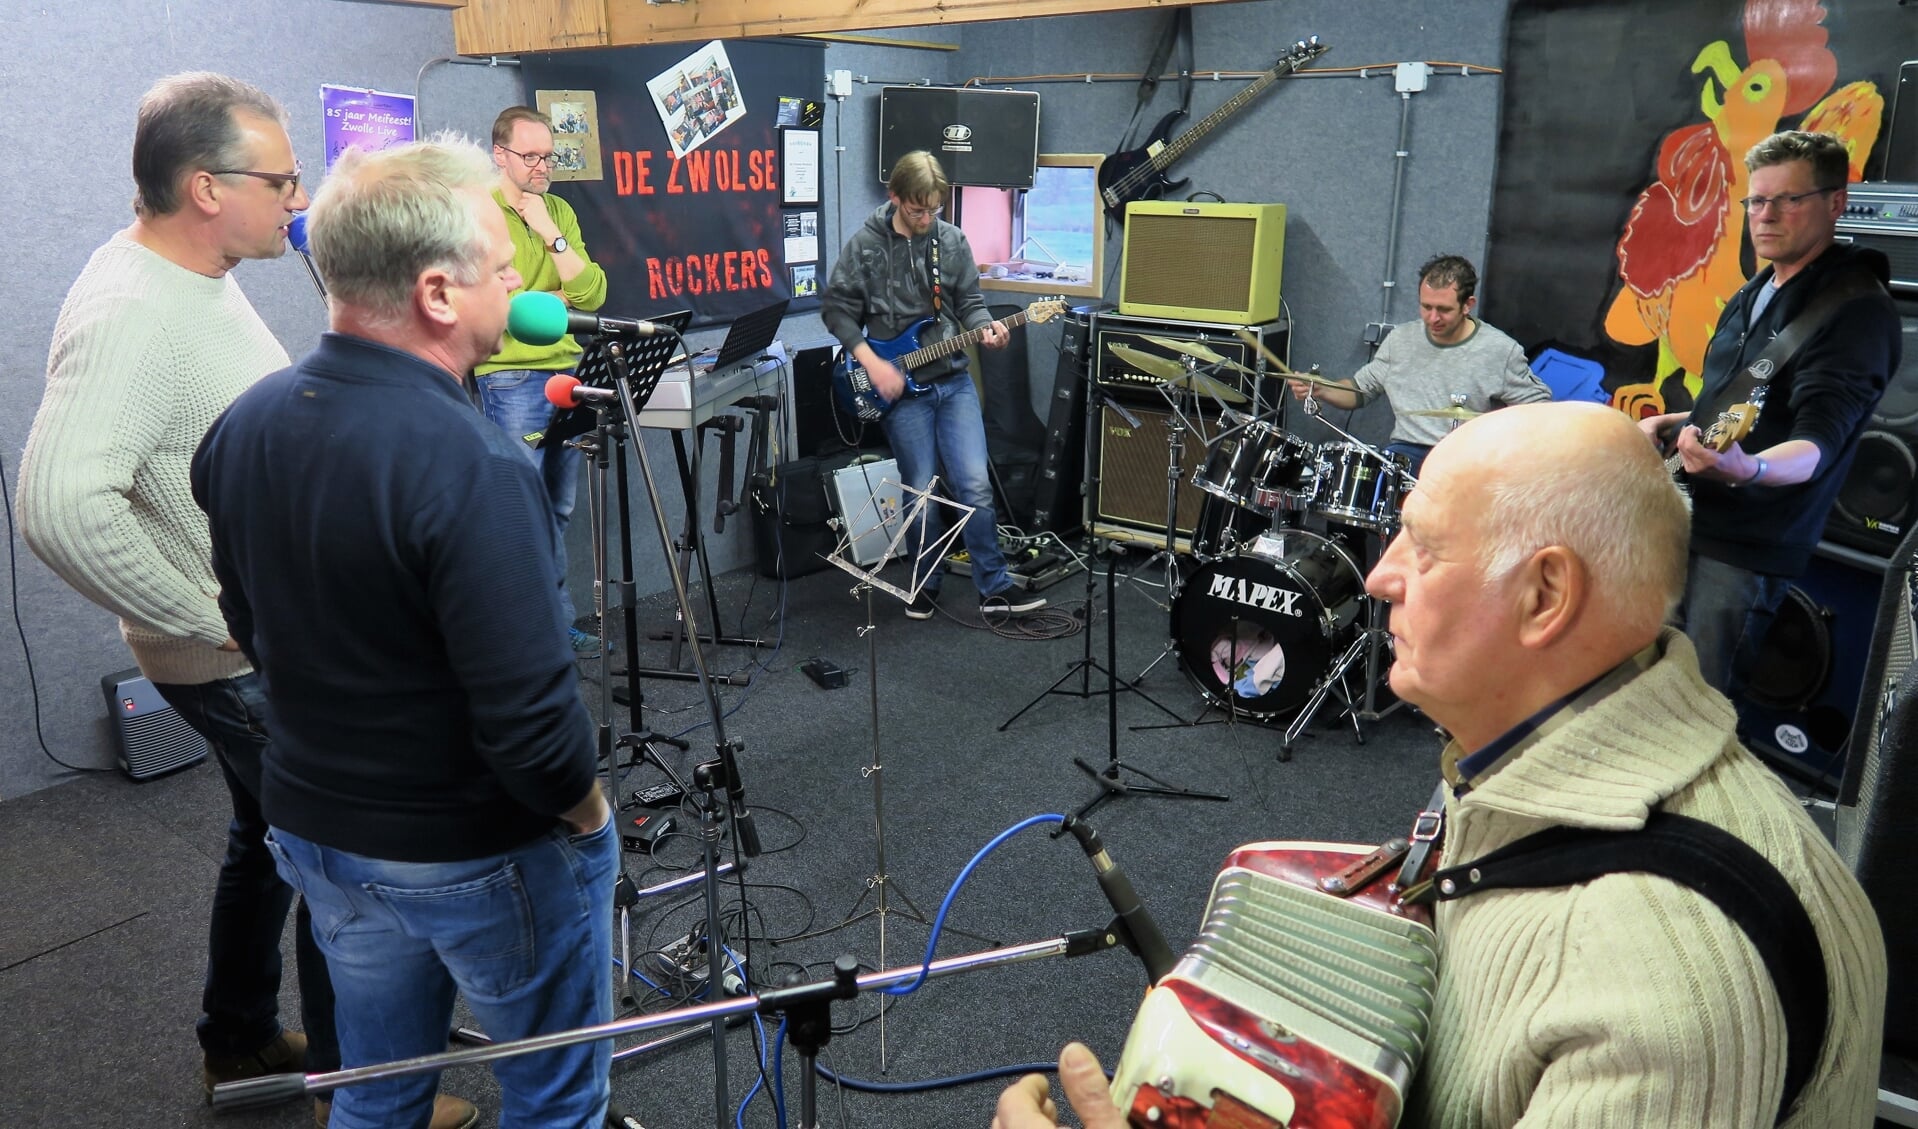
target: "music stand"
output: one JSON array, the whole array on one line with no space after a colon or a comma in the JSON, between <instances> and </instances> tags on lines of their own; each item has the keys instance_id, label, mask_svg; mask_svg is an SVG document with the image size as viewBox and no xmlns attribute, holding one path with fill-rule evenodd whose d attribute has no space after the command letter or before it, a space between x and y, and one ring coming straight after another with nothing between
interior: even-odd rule
<instances>
[{"instance_id":1,"label":"music stand","mask_svg":"<svg viewBox=\"0 0 1918 1129\"><path fill-rule=\"evenodd\" d=\"M857 579L852 595L864 594L868 621L857 632L867 639L870 706L871 760L861 771L871 781L873 793L876 869L845 918L838 923L792 939L796 940L828 934L870 917L878 918L879 968L886 965L887 917L897 913L927 926L932 922L887 873L878 702L876 637L873 592L876 588L910 604L938 569L975 509L936 495L939 481L936 476L922 492L884 478L864 506L842 524L835 547L825 560ZM883 529L887 515L879 511L885 486L898 486L905 511L880 558L867 570L853 560L855 532L874 524ZM901 550L916 523L929 523L935 506L950 508L953 518L937 536L926 535L919 542L919 554L911 559L905 587L883 580L878 574ZM886 1008L883 1002L879 1012L881 1070L886 1070ZM889 902L889 889L895 891L905 910L894 909ZM876 892L875 906L861 911L867 897ZM947 931L983 939L948 925Z\"/></svg>"},{"instance_id":2,"label":"music stand","mask_svg":"<svg viewBox=\"0 0 1918 1129\"><path fill-rule=\"evenodd\" d=\"M678 310L652 320L663 331L622 344L632 397L636 404L646 404L682 342L681 334L690 326L693 314L691 310ZM536 445L541 448L561 444L596 427L596 413L592 407L580 406L570 409L560 409L550 422ZM601 389L614 387L614 366L611 354L599 346L598 338L588 337L573 374L583 385Z\"/></svg>"}]
</instances>

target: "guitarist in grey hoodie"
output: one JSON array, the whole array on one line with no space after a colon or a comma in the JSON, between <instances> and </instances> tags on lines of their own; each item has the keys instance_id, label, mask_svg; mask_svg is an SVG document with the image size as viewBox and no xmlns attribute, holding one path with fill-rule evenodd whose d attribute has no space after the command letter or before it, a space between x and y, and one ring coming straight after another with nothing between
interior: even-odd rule
<instances>
[{"instance_id":1,"label":"guitarist in grey hoodie","mask_svg":"<svg viewBox=\"0 0 1918 1129\"><path fill-rule=\"evenodd\" d=\"M936 157L922 150L905 154L895 164L888 182L889 202L875 211L847 242L833 268L821 302L823 323L843 345L842 373L878 413L905 487L923 491L937 474L946 493L973 511L962 531L983 613L990 618L1024 614L1044 606L1045 600L1014 588L998 543L982 415L963 351L957 349L904 371L893 360L963 333L973 333L984 348L1002 348L1010 338L1006 326L990 318L980 291L975 257L961 229L940 219L950 184ZM937 507L927 507L906 541L916 576L931 572L905 614L920 621L933 617L944 570L944 561L920 560L926 545L936 539Z\"/></svg>"}]
</instances>

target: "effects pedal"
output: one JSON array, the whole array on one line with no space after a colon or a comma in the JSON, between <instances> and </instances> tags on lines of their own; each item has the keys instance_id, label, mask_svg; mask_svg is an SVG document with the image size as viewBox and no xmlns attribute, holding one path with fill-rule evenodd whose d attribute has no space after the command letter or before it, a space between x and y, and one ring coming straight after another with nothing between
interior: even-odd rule
<instances>
[{"instance_id":1,"label":"effects pedal","mask_svg":"<svg viewBox=\"0 0 1918 1129\"><path fill-rule=\"evenodd\" d=\"M629 810L619 815L622 844L628 850L643 852L648 851L657 840L675 827L675 818L671 813L645 812L636 812Z\"/></svg>"},{"instance_id":2,"label":"effects pedal","mask_svg":"<svg viewBox=\"0 0 1918 1129\"><path fill-rule=\"evenodd\" d=\"M800 664L801 669L822 689L835 689L843 687L847 684L847 676L844 669L825 659L814 657L806 660Z\"/></svg>"},{"instance_id":3,"label":"effects pedal","mask_svg":"<svg viewBox=\"0 0 1918 1129\"><path fill-rule=\"evenodd\" d=\"M635 790L632 794L632 803L642 807L661 808L676 805L685 794L682 788L670 781L664 781L657 784Z\"/></svg>"}]
</instances>

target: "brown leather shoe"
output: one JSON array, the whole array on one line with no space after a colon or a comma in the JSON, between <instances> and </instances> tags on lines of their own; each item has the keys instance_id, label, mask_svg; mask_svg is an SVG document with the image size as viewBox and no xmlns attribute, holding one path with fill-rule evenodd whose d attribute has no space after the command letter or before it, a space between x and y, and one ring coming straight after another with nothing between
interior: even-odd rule
<instances>
[{"instance_id":1,"label":"brown leather shoe","mask_svg":"<svg viewBox=\"0 0 1918 1129\"><path fill-rule=\"evenodd\" d=\"M479 1112L473 1103L454 1096L440 1094L436 1096L429 1129L470 1129L478 1122ZM331 1098L315 1098L315 1120L319 1129L326 1129L330 1115Z\"/></svg>"},{"instance_id":2,"label":"brown leather shoe","mask_svg":"<svg viewBox=\"0 0 1918 1129\"><path fill-rule=\"evenodd\" d=\"M272 1074L303 1071L307 1040L303 1033L284 1030L271 1041L253 1053L241 1055L205 1055L203 1059L203 1089L210 1102L215 1085L260 1077Z\"/></svg>"}]
</instances>

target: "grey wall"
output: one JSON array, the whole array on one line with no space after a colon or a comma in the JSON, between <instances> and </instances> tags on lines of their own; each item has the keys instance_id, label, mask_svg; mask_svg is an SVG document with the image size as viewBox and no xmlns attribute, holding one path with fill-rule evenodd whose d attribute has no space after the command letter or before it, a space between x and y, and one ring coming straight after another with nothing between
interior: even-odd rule
<instances>
[{"instance_id":1,"label":"grey wall","mask_svg":"<svg viewBox=\"0 0 1918 1129\"><path fill-rule=\"evenodd\" d=\"M63 6L0 0L13 50L0 66L0 151L18 155L0 185L0 287L18 345L0 356L0 453L10 493L42 384L47 344L62 295L94 247L129 220L128 154L136 99L156 77L184 69L217 69L258 82L290 107L295 145L309 169L322 166L318 87L323 81L412 93L423 63L454 53L447 13L341 0L291 0L240 7L211 0L93 0L84 29ZM1172 171L1228 199L1288 204L1284 292L1294 320L1293 362L1344 375L1364 360L1363 325L1378 318L1400 111L1388 67L1415 58L1499 65L1507 0L1329 2L1262 0L1195 10L1196 67L1261 71L1294 39L1316 33L1334 48L1321 65L1387 67L1385 75L1289 81L1266 93ZM844 105L827 104L822 244L829 254L885 195L876 178L878 86L891 83L958 83L975 77L1139 70L1150 51L1162 15L1148 12L903 30L891 36L956 44L957 52L832 44L823 63L863 78ZM60 780L34 737L34 691L48 748L71 763L108 766L113 758L97 685L101 675L131 664L112 617L74 594L32 557L9 527L11 602L34 660L32 684L18 634L0 641L0 798ZM1393 320L1414 315L1413 270L1439 249L1482 257L1497 135L1498 78L1439 76L1414 100ZM1042 92L1041 150L1056 152L1112 151L1135 102L1132 83L1014 83ZM421 125L484 135L497 108L522 98L515 68L435 64L419 80ZM295 261L243 263L236 276L291 353L306 351L324 327L323 309ZM1050 392L1057 326L1035 326L1028 337L1036 405ZM667 588L665 564L643 513L635 541L642 593ZM591 561L583 502L570 541L575 602L588 610ZM751 563L749 531L737 521L709 544L719 571ZM665 507L676 529L681 515L667 441L649 437L650 459L670 490ZM1232 95L1241 82L1200 82L1192 103L1195 119ZM826 337L814 314L790 318L781 336L795 346ZM1384 408L1360 414L1359 433L1383 438ZM1175 84L1162 85L1149 119L1176 106ZM1496 322L1497 279L1488 279L1484 307ZM638 313L612 295L609 311Z\"/></svg>"}]
</instances>

